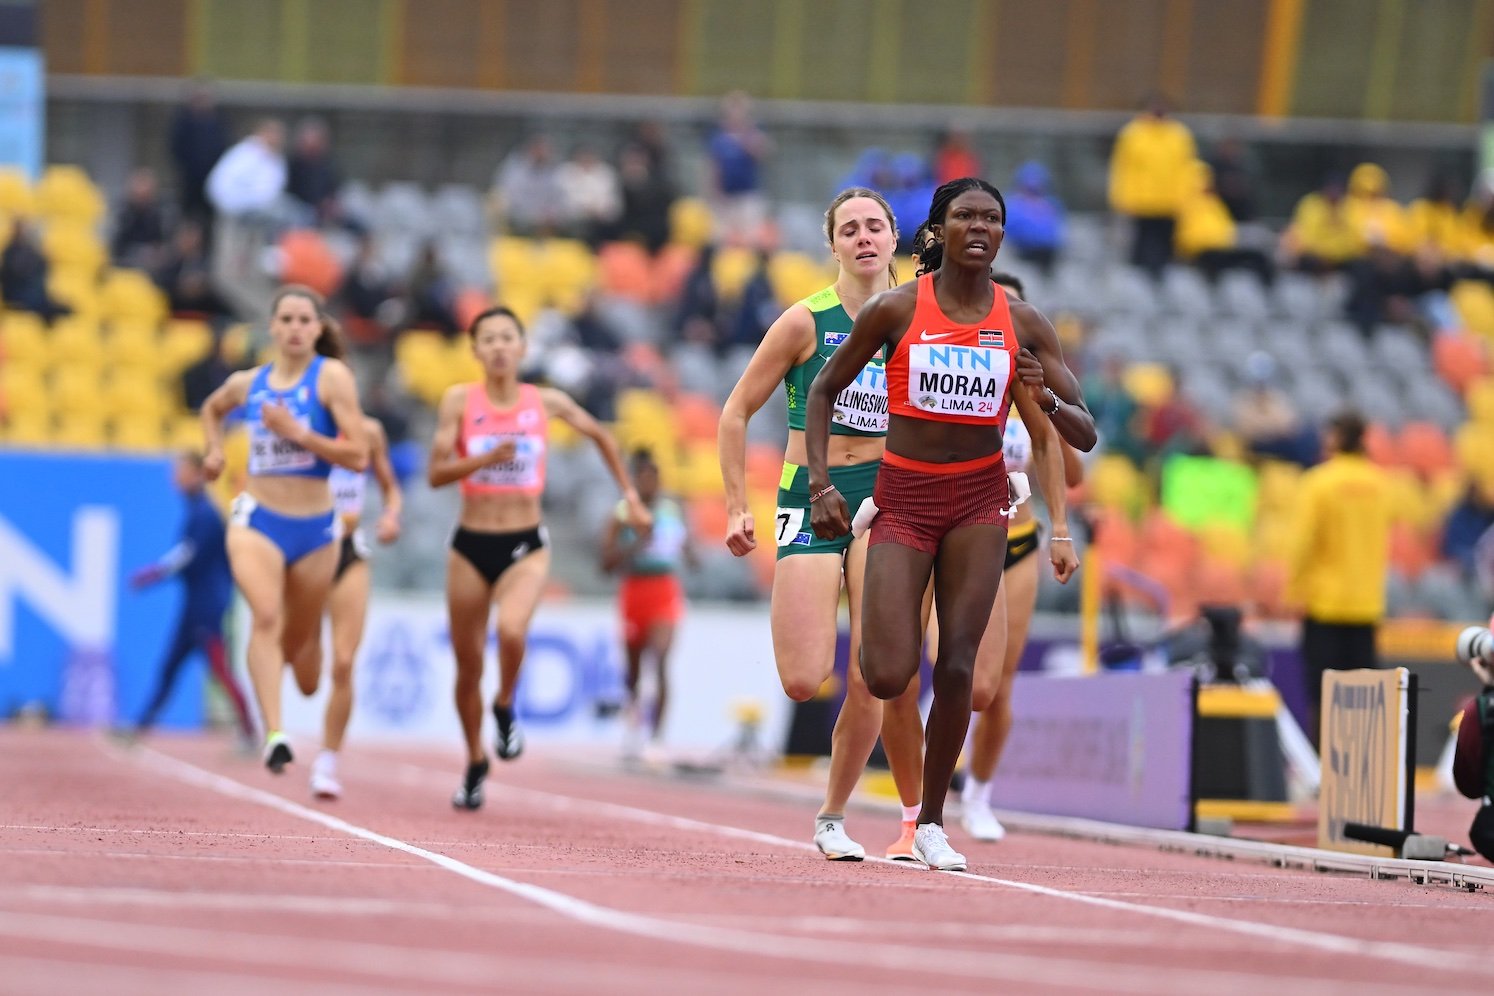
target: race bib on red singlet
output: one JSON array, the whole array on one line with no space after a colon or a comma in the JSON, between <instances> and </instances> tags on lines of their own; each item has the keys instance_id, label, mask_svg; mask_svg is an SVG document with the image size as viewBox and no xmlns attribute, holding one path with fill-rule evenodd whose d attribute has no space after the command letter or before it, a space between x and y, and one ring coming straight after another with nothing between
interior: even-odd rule
<instances>
[{"instance_id":1,"label":"race bib on red singlet","mask_svg":"<svg viewBox=\"0 0 1494 996\"><path fill-rule=\"evenodd\" d=\"M861 432L887 433L889 424L887 382L885 368L881 363L868 363L858 374L854 382L843 390L835 400L832 418L835 423Z\"/></svg>"},{"instance_id":2,"label":"race bib on red singlet","mask_svg":"<svg viewBox=\"0 0 1494 996\"><path fill-rule=\"evenodd\" d=\"M467 440L467 453L474 456L489 453L504 442L512 441L515 445L515 453L510 459L477 469L469 478L474 483L486 486L512 488L534 488L539 486L541 465L545 452L545 441L532 435L520 434L475 435Z\"/></svg>"},{"instance_id":3,"label":"race bib on red singlet","mask_svg":"<svg viewBox=\"0 0 1494 996\"><path fill-rule=\"evenodd\" d=\"M945 414L998 420L1005 406L1011 365L1008 352L1003 349L974 346L915 343L908 347L908 404L932 414Z\"/></svg>"}]
</instances>

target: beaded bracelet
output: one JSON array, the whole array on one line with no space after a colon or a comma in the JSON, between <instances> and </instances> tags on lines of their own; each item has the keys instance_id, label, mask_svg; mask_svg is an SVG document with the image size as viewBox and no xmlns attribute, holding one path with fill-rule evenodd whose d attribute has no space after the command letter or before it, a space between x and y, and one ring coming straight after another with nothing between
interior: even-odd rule
<instances>
[{"instance_id":1,"label":"beaded bracelet","mask_svg":"<svg viewBox=\"0 0 1494 996\"><path fill-rule=\"evenodd\" d=\"M811 494L809 500L811 504L831 493L838 489L832 484L819 491Z\"/></svg>"},{"instance_id":2,"label":"beaded bracelet","mask_svg":"<svg viewBox=\"0 0 1494 996\"><path fill-rule=\"evenodd\" d=\"M1062 535L1064 536L1056 535L1048 538L1050 543L1057 542L1067 542L1072 544L1074 542L1072 536Z\"/></svg>"}]
</instances>

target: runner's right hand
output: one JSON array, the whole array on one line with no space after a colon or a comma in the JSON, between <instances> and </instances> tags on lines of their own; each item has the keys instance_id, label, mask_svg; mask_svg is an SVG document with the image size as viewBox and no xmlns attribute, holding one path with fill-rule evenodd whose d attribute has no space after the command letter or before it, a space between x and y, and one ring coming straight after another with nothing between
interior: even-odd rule
<instances>
[{"instance_id":1,"label":"runner's right hand","mask_svg":"<svg viewBox=\"0 0 1494 996\"><path fill-rule=\"evenodd\" d=\"M499 443L491 450L484 454L485 458L484 465L488 466L512 460L518 450L515 440L509 439Z\"/></svg>"},{"instance_id":2,"label":"runner's right hand","mask_svg":"<svg viewBox=\"0 0 1494 996\"><path fill-rule=\"evenodd\" d=\"M750 511L744 511L729 513L728 527L725 540L728 550L735 556L740 557L746 555L756 548L754 519Z\"/></svg>"},{"instance_id":3,"label":"runner's right hand","mask_svg":"<svg viewBox=\"0 0 1494 996\"><path fill-rule=\"evenodd\" d=\"M202 464L204 476L208 482L216 481L221 475L225 466L225 458L221 447L214 446L204 454Z\"/></svg>"},{"instance_id":4,"label":"runner's right hand","mask_svg":"<svg viewBox=\"0 0 1494 996\"><path fill-rule=\"evenodd\" d=\"M833 540L845 535L851 530L851 517L847 502L838 490L834 490L811 503L811 522L815 535L822 539Z\"/></svg>"}]
</instances>

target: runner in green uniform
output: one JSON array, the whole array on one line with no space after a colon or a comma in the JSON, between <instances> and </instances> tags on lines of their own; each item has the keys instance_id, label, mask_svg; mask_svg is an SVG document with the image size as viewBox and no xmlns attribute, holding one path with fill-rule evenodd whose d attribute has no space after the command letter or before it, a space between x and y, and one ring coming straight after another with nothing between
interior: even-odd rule
<instances>
[{"instance_id":1,"label":"runner in green uniform","mask_svg":"<svg viewBox=\"0 0 1494 996\"><path fill-rule=\"evenodd\" d=\"M870 296L897 282L893 262L897 236L893 215L882 195L865 188L850 188L837 196L826 213L826 235L840 270L835 284L790 307L769 329L722 411L718 444L729 517L726 544L733 555L744 556L757 547L756 523L748 507L745 478L747 423L783 381L787 390L789 434L776 511L766 535L776 544L778 560L771 599L771 623L778 670L786 693L797 702L813 698L833 671L840 595L843 581L850 603L851 661L857 661L861 628L861 579L866 556L866 539L819 540L811 531L803 430L808 388L823 365L847 337L858 309ZM816 821L815 843L830 860L862 860L866 851L844 832L844 809L880 732L902 800L916 812L921 790L922 727L915 693L888 704L885 723L881 703L868 693L858 667L852 666L843 707L834 729L827 795ZM871 495L883 451L888 418L886 384L880 356L869 363L836 401L830 451L830 477L853 507ZM889 856L911 858L911 837L889 848Z\"/></svg>"}]
</instances>

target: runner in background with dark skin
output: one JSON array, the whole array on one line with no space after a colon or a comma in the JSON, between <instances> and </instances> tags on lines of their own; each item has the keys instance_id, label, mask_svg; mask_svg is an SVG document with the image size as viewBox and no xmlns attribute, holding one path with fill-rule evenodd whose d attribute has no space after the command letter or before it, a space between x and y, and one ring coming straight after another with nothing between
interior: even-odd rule
<instances>
[{"instance_id":1,"label":"runner in background with dark skin","mask_svg":"<svg viewBox=\"0 0 1494 996\"><path fill-rule=\"evenodd\" d=\"M661 761L661 742L668 701L668 658L684 609L684 595L679 575L682 567L694 569L698 564L682 508L674 498L661 494L660 470L647 450L638 450L631 458L632 477L641 502L652 515L652 525L636 528L628 524L628 507L621 500L607 520L602 541L601 565L606 572L623 574L619 598L626 666L626 688L624 760ZM654 696L651 704L640 701L640 683L646 660L654 674Z\"/></svg>"},{"instance_id":2,"label":"runner in background with dark skin","mask_svg":"<svg viewBox=\"0 0 1494 996\"><path fill-rule=\"evenodd\" d=\"M461 482L461 513L448 558L447 593L451 640L457 668L455 700L464 735L468 762L462 785L453 796L453 806L471 811L481 807L489 764L481 742L483 711L481 687L488 622L493 602L498 602L499 685L492 709L497 726L496 753L502 761L518 758L524 743L513 707L530 625L547 583L550 554L548 537L541 520L541 497L544 490L549 418L558 418L592 441L621 488L630 523L645 527L652 521L627 476L618 448L610 433L563 391L520 382L519 371L527 346L526 334L514 312L497 306L475 317L468 331L472 349L484 372L483 381L450 387L441 400L428 469L429 486L435 488Z\"/></svg>"},{"instance_id":3,"label":"runner in background with dark skin","mask_svg":"<svg viewBox=\"0 0 1494 996\"><path fill-rule=\"evenodd\" d=\"M1001 445L1009 401L1029 420L1047 416L1063 437L1085 452L1096 442L1094 425L1050 323L1029 304L1009 301L989 276L1004 233L1005 204L993 185L964 177L936 190L927 220L933 240L921 260L920 280L876 295L860 310L848 341L832 356L810 388L805 436L814 534L827 539L849 532L852 512L829 479L827 461L831 403L872 357L887 349L890 427L874 500L881 511L872 524L864 593L861 669L871 694L886 700L903 694L918 670L923 639L920 613L925 587L933 576L942 640L934 670L934 702L927 721L922 806L914 839L914 856L936 870L962 870L966 860L950 846L943 829L945 796L969 727L975 659L997 594L1005 553L1008 492ZM1025 348L1032 358L1019 366L1017 353Z\"/></svg>"},{"instance_id":4,"label":"runner in background with dark skin","mask_svg":"<svg viewBox=\"0 0 1494 996\"><path fill-rule=\"evenodd\" d=\"M151 729L175 686L184 665L195 651L201 651L230 701L245 744L252 750L254 743L254 729L244 697L227 662L223 633L225 617L232 597L233 583L225 546L225 528L220 513L206 494L202 455L190 451L179 456L173 467L173 481L186 500L186 514L180 541L156 562L133 572L129 580L131 588L138 591L173 577L181 580L184 598L176 631L149 704L127 737L134 740Z\"/></svg>"}]
</instances>

